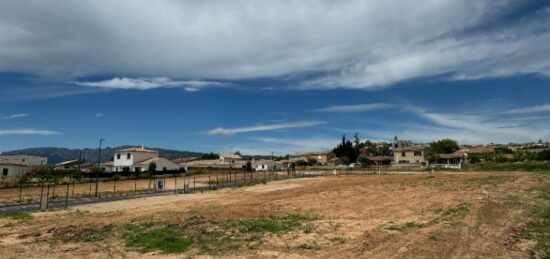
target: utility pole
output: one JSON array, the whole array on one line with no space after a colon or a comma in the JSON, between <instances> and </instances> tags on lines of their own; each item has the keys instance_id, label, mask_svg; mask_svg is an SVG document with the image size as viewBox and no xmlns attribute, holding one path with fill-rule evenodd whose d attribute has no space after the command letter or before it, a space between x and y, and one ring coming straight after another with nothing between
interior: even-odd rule
<instances>
[{"instance_id":1,"label":"utility pole","mask_svg":"<svg viewBox=\"0 0 550 259\"><path fill-rule=\"evenodd\" d=\"M95 197L98 197L98 191L99 175L101 159L101 155L102 143L106 140L104 139L100 139L99 142L98 163L98 167L96 173L96 184L95 193Z\"/></svg>"}]
</instances>

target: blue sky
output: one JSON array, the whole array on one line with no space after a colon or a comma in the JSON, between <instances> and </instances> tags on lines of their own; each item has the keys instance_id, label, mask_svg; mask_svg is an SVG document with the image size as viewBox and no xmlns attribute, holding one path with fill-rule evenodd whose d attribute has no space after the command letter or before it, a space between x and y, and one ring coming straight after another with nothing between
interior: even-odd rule
<instances>
[{"instance_id":1,"label":"blue sky","mask_svg":"<svg viewBox=\"0 0 550 259\"><path fill-rule=\"evenodd\" d=\"M5 1L0 6L0 151L31 147L51 146L76 148L97 146L98 138L105 138L107 146L142 145L183 150L224 152L237 151L248 154L280 154L329 149L338 142L342 134L351 136L357 131L363 139L390 141L394 135L417 142L427 142L447 137L466 143L512 142L550 140L550 5L544 1L426 1L421 3L376 1L276 1L243 1L228 2L208 1L119 1L108 5L99 1L82 1L77 5L69 1L59 1L54 5L40 1Z\"/></svg>"}]
</instances>

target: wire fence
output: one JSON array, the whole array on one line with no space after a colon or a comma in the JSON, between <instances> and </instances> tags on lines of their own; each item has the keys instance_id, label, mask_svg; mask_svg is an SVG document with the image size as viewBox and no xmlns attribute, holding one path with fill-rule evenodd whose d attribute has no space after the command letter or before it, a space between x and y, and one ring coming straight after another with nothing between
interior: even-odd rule
<instances>
[{"instance_id":1,"label":"wire fence","mask_svg":"<svg viewBox=\"0 0 550 259\"><path fill-rule=\"evenodd\" d=\"M361 175L374 174L405 173L409 170L396 171L386 166L374 166L366 168L306 168L289 171L270 171L248 172L242 171L230 172L217 171L203 172L199 174L169 175L163 175L146 178L139 178L123 177L119 179L107 178L98 179L90 178L85 178L78 181L74 179L67 179L56 182L36 182L20 184L16 187L6 188L0 188L0 205L32 203L40 202L44 196L49 200L64 200L84 198L100 198L116 196L122 196L153 192L163 192L186 193L261 183L272 181L296 178L342 175ZM159 187L159 179L162 184Z\"/></svg>"}]
</instances>

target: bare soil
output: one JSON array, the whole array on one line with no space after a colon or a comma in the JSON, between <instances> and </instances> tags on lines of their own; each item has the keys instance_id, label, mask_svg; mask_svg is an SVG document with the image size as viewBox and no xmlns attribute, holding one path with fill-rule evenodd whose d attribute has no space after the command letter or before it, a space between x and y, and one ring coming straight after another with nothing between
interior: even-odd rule
<instances>
[{"instance_id":1,"label":"bare soil","mask_svg":"<svg viewBox=\"0 0 550 259\"><path fill-rule=\"evenodd\" d=\"M84 257L89 258L198 257L210 255L193 249L175 255L156 252L143 253L124 244L123 225L143 219L177 223L193 217L200 217L206 220L221 221L270 217L292 212L316 217L308 228L275 234L269 233L262 234L255 246L244 246L215 255L232 257L293 258L310 257L325 258L533 258L533 242L522 238L521 231L529 219L529 211L534 201L528 188L550 182L548 177L530 173L513 172L509 173L447 173L404 175L336 176L278 181L252 186L201 193L156 197L80 206L64 211L32 213L33 220L24 222L8 218L0 218L0 249L2 258L65 258ZM54 239L55 233L75 233L96 230L103 234L98 239L62 242Z\"/></svg>"}]
</instances>

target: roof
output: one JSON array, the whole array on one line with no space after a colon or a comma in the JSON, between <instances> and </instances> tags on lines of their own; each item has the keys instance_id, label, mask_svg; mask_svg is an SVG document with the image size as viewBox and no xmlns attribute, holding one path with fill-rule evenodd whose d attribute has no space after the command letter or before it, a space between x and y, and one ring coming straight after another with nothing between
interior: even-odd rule
<instances>
[{"instance_id":1,"label":"roof","mask_svg":"<svg viewBox=\"0 0 550 259\"><path fill-rule=\"evenodd\" d=\"M198 157L183 157L185 158L180 158L173 160L173 162L179 164L179 163L183 163L193 161L201 159Z\"/></svg>"},{"instance_id":2,"label":"roof","mask_svg":"<svg viewBox=\"0 0 550 259\"><path fill-rule=\"evenodd\" d=\"M494 147L483 146L479 146L477 147L467 148L462 151L465 153L475 153L479 154L484 153L491 153L495 151Z\"/></svg>"},{"instance_id":3,"label":"roof","mask_svg":"<svg viewBox=\"0 0 550 259\"><path fill-rule=\"evenodd\" d=\"M463 158L463 154L459 153L452 153L450 154L438 154L438 157L442 159L450 159L459 158Z\"/></svg>"},{"instance_id":4,"label":"roof","mask_svg":"<svg viewBox=\"0 0 550 259\"><path fill-rule=\"evenodd\" d=\"M241 161L233 163L226 162L218 160L204 160L200 159L202 160L196 160L184 163L183 164L183 165L188 167L203 168L213 167L214 168L231 168L229 167L237 168L241 167L247 163L245 161Z\"/></svg>"},{"instance_id":5,"label":"roof","mask_svg":"<svg viewBox=\"0 0 550 259\"><path fill-rule=\"evenodd\" d=\"M237 154L220 154L219 156L224 158L225 159L242 159L241 155Z\"/></svg>"},{"instance_id":6,"label":"roof","mask_svg":"<svg viewBox=\"0 0 550 259\"><path fill-rule=\"evenodd\" d=\"M62 166L76 164L74 165L78 164L82 164L86 163L84 161L76 160L67 160L69 161L64 161L56 164L56 166Z\"/></svg>"},{"instance_id":7,"label":"roof","mask_svg":"<svg viewBox=\"0 0 550 259\"><path fill-rule=\"evenodd\" d=\"M404 151L420 151L425 150L428 148L425 146L411 146L407 147L403 147L397 148L393 151L399 152Z\"/></svg>"},{"instance_id":8,"label":"roof","mask_svg":"<svg viewBox=\"0 0 550 259\"><path fill-rule=\"evenodd\" d=\"M142 146L140 147L134 147L123 149L118 150L115 152L135 152L152 153L158 153L158 151L147 149Z\"/></svg>"},{"instance_id":9,"label":"roof","mask_svg":"<svg viewBox=\"0 0 550 259\"><path fill-rule=\"evenodd\" d=\"M372 157L368 157L366 158L372 161L383 161L392 160L395 158L392 156L370 156Z\"/></svg>"},{"instance_id":10,"label":"roof","mask_svg":"<svg viewBox=\"0 0 550 259\"><path fill-rule=\"evenodd\" d=\"M20 164L11 160L0 158L0 164L3 165L9 165L20 166L24 166L26 165Z\"/></svg>"}]
</instances>

